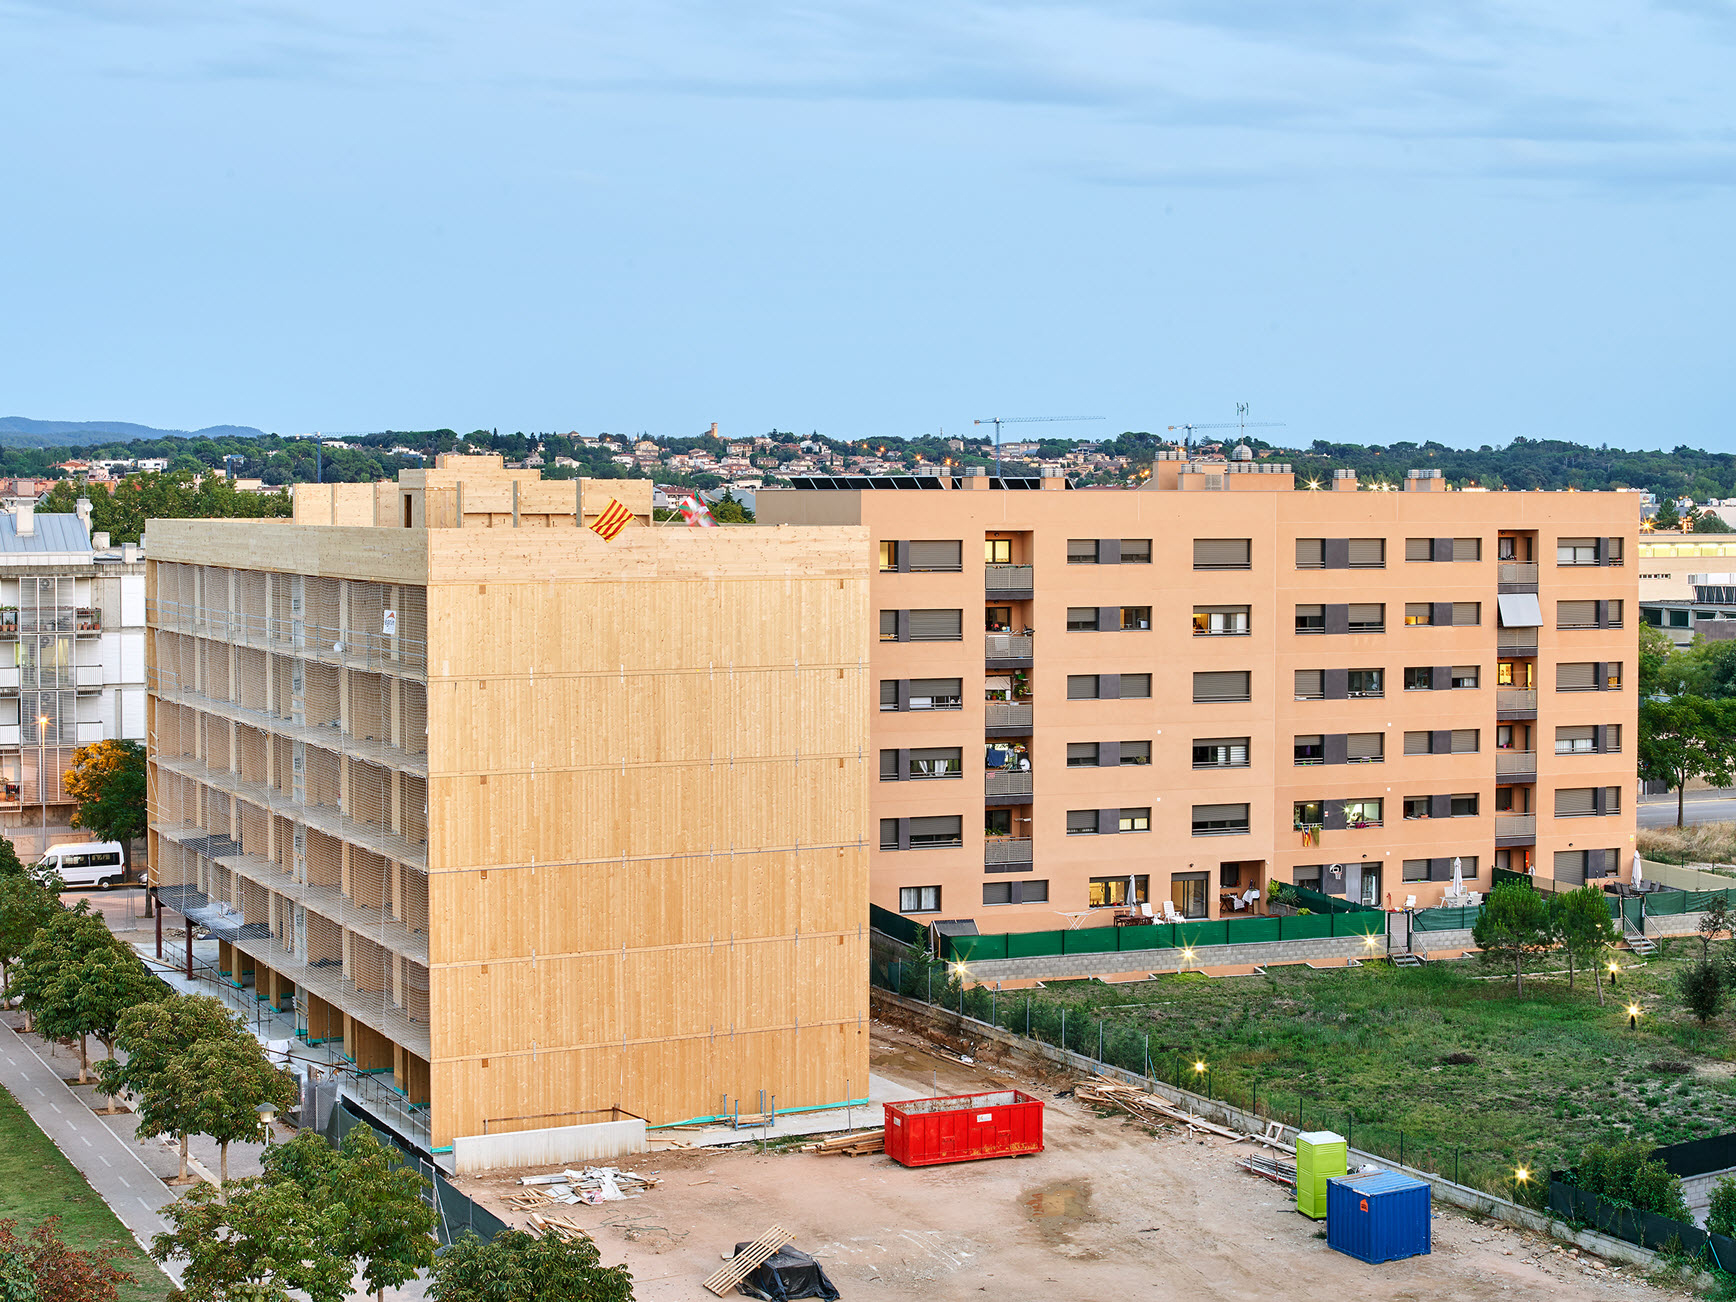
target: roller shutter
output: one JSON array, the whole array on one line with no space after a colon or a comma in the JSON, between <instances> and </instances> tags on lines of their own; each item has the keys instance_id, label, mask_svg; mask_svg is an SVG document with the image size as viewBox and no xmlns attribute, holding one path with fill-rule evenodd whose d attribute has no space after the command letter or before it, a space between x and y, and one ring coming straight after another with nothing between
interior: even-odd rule
<instances>
[{"instance_id":1,"label":"roller shutter","mask_svg":"<svg viewBox=\"0 0 1736 1302\"><path fill-rule=\"evenodd\" d=\"M880 691L880 709L897 711L898 705L898 680L881 680L879 685Z\"/></svg>"},{"instance_id":2,"label":"roller shutter","mask_svg":"<svg viewBox=\"0 0 1736 1302\"><path fill-rule=\"evenodd\" d=\"M1587 629L1597 627L1597 602L1593 600L1563 600L1558 602L1558 629Z\"/></svg>"},{"instance_id":3,"label":"roller shutter","mask_svg":"<svg viewBox=\"0 0 1736 1302\"><path fill-rule=\"evenodd\" d=\"M962 569L962 542L957 540L945 541L912 541L908 543L909 567L911 571L958 571Z\"/></svg>"},{"instance_id":4,"label":"roller shutter","mask_svg":"<svg viewBox=\"0 0 1736 1302\"><path fill-rule=\"evenodd\" d=\"M1067 679L1067 699L1097 699L1099 683L1097 675L1070 675Z\"/></svg>"},{"instance_id":5,"label":"roller shutter","mask_svg":"<svg viewBox=\"0 0 1736 1302\"><path fill-rule=\"evenodd\" d=\"M1557 670L1557 691L1594 690L1598 687L1598 683L1595 664L1590 662L1558 663Z\"/></svg>"},{"instance_id":6,"label":"roller shutter","mask_svg":"<svg viewBox=\"0 0 1736 1302\"><path fill-rule=\"evenodd\" d=\"M1251 539L1194 539L1194 569L1243 569L1251 567Z\"/></svg>"},{"instance_id":7,"label":"roller shutter","mask_svg":"<svg viewBox=\"0 0 1736 1302\"><path fill-rule=\"evenodd\" d=\"M1596 813L1597 797L1595 788L1556 789L1554 811L1557 817L1589 815Z\"/></svg>"},{"instance_id":8,"label":"roller shutter","mask_svg":"<svg viewBox=\"0 0 1736 1302\"><path fill-rule=\"evenodd\" d=\"M908 687L908 698L914 705L920 698L930 703L926 708L955 708L962 704L962 681L956 678L946 679L910 679Z\"/></svg>"},{"instance_id":9,"label":"roller shutter","mask_svg":"<svg viewBox=\"0 0 1736 1302\"><path fill-rule=\"evenodd\" d=\"M1452 623L1456 626L1474 626L1480 624L1481 602L1453 602L1452 607Z\"/></svg>"},{"instance_id":10,"label":"roller shutter","mask_svg":"<svg viewBox=\"0 0 1736 1302\"><path fill-rule=\"evenodd\" d=\"M910 610L910 641L962 641L962 611L957 609L947 610Z\"/></svg>"},{"instance_id":11,"label":"roller shutter","mask_svg":"<svg viewBox=\"0 0 1736 1302\"><path fill-rule=\"evenodd\" d=\"M1426 731L1407 731L1404 735L1404 754L1409 755L1424 755L1432 753L1431 746L1431 732Z\"/></svg>"},{"instance_id":12,"label":"roller shutter","mask_svg":"<svg viewBox=\"0 0 1736 1302\"><path fill-rule=\"evenodd\" d=\"M1294 671L1294 696L1298 699L1322 699L1324 695L1324 671L1317 669Z\"/></svg>"},{"instance_id":13,"label":"roller shutter","mask_svg":"<svg viewBox=\"0 0 1736 1302\"><path fill-rule=\"evenodd\" d=\"M926 844L935 845L954 843L962 841L962 816L929 816L925 817L914 817L909 820L909 833L913 843L919 840Z\"/></svg>"},{"instance_id":14,"label":"roller shutter","mask_svg":"<svg viewBox=\"0 0 1736 1302\"><path fill-rule=\"evenodd\" d=\"M1348 608L1348 619L1351 631L1370 631L1384 626L1384 605L1377 603L1351 603Z\"/></svg>"},{"instance_id":15,"label":"roller shutter","mask_svg":"<svg viewBox=\"0 0 1736 1302\"><path fill-rule=\"evenodd\" d=\"M1553 864L1555 881L1576 886L1584 884L1586 852L1569 850L1555 852Z\"/></svg>"},{"instance_id":16,"label":"roller shutter","mask_svg":"<svg viewBox=\"0 0 1736 1302\"><path fill-rule=\"evenodd\" d=\"M1197 702L1246 701L1250 696L1250 673L1246 671L1208 671L1194 673L1193 699Z\"/></svg>"},{"instance_id":17,"label":"roller shutter","mask_svg":"<svg viewBox=\"0 0 1736 1302\"><path fill-rule=\"evenodd\" d=\"M1571 743L1590 742L1594 740L1596 730L1594 725L1572 725L1570 726L1558 726L1556 730L1556 741L1558 746L1562 743Z\"/></svg>"},{"instance_id":18,"label":"roller shutter","mask_svg":"<svg viewBox=\"0 0 1736 1302\"><path fill-rule=\"evenodd\" d=\"M1433 552L1433 540L1429 538L1407 538L1405 548L1405 561L1410 562L1428 562L1432 560Z\"/></svg>"},{"instance_id":19,"label":"roller shutter","mask_svg":"<svg viewBox=\"0 0 1736 1302\"><path fill-rule=\"evenodd\" d=\"M1098 560L1096 539L1069 539L1067 559L1069 563L1095 564Z\"/></svg>"},{"instance_id":20,"label":"roller shutter","mask_svg":"<svg viewBox=\"0 0 1736 1302\"><path fill-rule=\"evenodd\" d=\"M1453 538L1452 559L1456 562L1475 562L1481 560L1481 538L1473 537L1469 538Z\"/></svg>"},{"instance_id":21,"label":"roller shutter","mask_svg":"<svg viewBox=\"0 0 1736 1302\"><path fill-rule=\"evenodd\" d=\"M1452 731L1451 746L1452 753L1477 753L1480 748L1480 733L1478 729L1457 729Z\"/></svg>"},{"instance_id":22,"label":"roller shutter","mask_svg":"<svg viewBox=\"0 0 1736 1302\"><path fill-rule=\"evenodd\" d=\"M1377 733L1348 734L1346 741L1346 757L1349 762L1380 760L1384 755L1384 735Z\"/></svg>"},{"instance_id":23,"label":"roller shutter","mask_svg":"<svg viewBox=\"0 0 1736 1302\"><path fill-rule=\"evenodd\" d=\"M1385 540L1381 538L1350 538L1348 542L1348 563L1351 568L1385 568Z\"/></svg>"},{"instance_id":24,"label":"roller shutter","mask_svg":"<svg viewBox=\"0 0 1736 1302\"><path fill-rule=\"evenodd\" d=\"M1192 808L1192 819L1195 824L1208 823L1230 823L1246 825L1248 818L1249 804L1236 804L1197 805Z\"/></svg>"},{"instance_id":25,"label":"roller shutter","mask_svg":"<svg viewBox=\"0 0 1736 1302\"><path fill-rule=\"evenodd\" d=\"M1295 563L1297 568L1302 569L1322 568L1324 564L1324 540L1317 538L1298 538L1295 542Z\"/></svg>"}]
</instances>

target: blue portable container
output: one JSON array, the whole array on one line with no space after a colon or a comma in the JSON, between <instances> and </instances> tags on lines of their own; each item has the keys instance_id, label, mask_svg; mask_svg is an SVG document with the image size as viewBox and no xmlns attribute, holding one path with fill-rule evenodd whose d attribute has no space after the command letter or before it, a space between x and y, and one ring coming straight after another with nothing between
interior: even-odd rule
<instances>
[{"instance_id":1,"label":"blue portable container","mask_svg":"<svg viewBox=\"0 0 1736 1302\"><path fill-rule=\"evenodd\" d=\"M1421 1180L1390 1172L1342 1176L1329 1181L1327 1195L1327 1239L1330 1247L1372 1264L1431 1253L1431 1207L1429 1186Z\"/></svg>"}]
</instances>

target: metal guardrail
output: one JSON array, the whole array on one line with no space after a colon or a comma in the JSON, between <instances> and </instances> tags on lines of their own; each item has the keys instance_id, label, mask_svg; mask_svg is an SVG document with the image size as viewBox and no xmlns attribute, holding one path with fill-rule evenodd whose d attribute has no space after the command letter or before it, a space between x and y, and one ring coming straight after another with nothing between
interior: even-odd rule
<instances>
[{"instance_id":1,"label":"metal guardrail","mask_svg":"<svg viewBox=\"0 0 1736 1302\"><path fill-rule=\"evenodd\" d=\"M1033 722L1033 706L1031 702L989 702L986 707L985 726L993 728L1031 727Z\"/></svg>"},{"instance_id":2,"label":"metal guardrail","mask_svg":"<svg viewBox=\"0 0 1736 1302\"><path fill-rule=\"evenodd\" d=\"M1028 634L1015 635L990 633L985 635L985 658L991 660L1027 660L1033 658L1033 637Z\"/></svg>"},{"instance_id":3,"label":"metal guardrail","mask_svg":"<svg viewBox=\"0 0 1736 1302\"><path fill-rule=\"evenodd\" d=\"M984 865L1029 863L1033 862L1032 838L1009 838L984 842Z\"/></svg>"},{"instance_id":4,"label":"metal guardrail","mask_svg":"<svg viewBox=\"0 0 1736 1302\"><path fill-rule=\"evenodd\" d=\"M985 796L1030 795L1033 790L1033 773L1027 770L1020 772L1005 772L991 771L985 774Z\"/></svg>"},{"instance_id":5,"label":"metal guardrail","mask_svg":"<svg viewBox=\"0 0 1736 1302\"><path fill-rule=\"evenodd\" d=\"M1502 838L1521 837L1535 839L1536 827L1536 814L1510 815L1497 814L1495 820L1495 833L1498 843Z\"/></svg>"},{"instance_id":6,"label":"metal guardrail","mask_svg":"<svg viewBox=\"0 0 1736 1302\"><path fill-rule=\"evenodd\" d=\"M1503 628L1498 630L1497 648L1500 652L1535 653L1538 645L1537 630L1532 628Z\"/></svg>"},{"instance_id":7,"label":"metal guardrail","mask_svg":"<svg viewBox=\"0 0 1736 1302\"><path fill-rule=\"evenodd\" d=\"M1538 582L1539 568L1536 562L1516 562L1504 561L1498 563L1498 590L1503 591L1521 591L1535 588Z\"/></svg>"},{"instance_id":8,"label":"metal guardrail","mask_svg":"<svg viewBox=\"0 0 1736 1302\"><path fill-rule=\"evenodd\" d=\"M1033 567L1029 565L988 565L985 570L985 591L990 592L1030 590L1033 586Z\"/></svg>"},{"instance_id":9,"label":"metal guardrail","mask_svg":"<svg viewBox=\"0 0 1736 1302\"><path fill-rule=\"evenodd\" d=\"M147 626L160 630L198 636L372 672L392 672L419 677L426 675L427 639L402 635L327 628L302 619L277 619L153 599L146 606Z\"/></svg>"},{"instance_id":10,"label":"metal guardrail","mask_svg":"<svg viewBox=\"0 0 1736 1302\"><path fill-rule=\"evenodd\" d=\"M1538 707L1538 695L1536 689L1500 689L1497 693L1497 717L1521 717L1527 714L1535 715Z\"/></svg>"},{"instance_id":11,"label":"metal guardrail","mask_svg":"<svg viewBox=\"0 0 1736 1302\"><path fill-rule=\"evenodd\" d=\"M1537 768L1536 751L1496 750L1496 776L1501 777L1510 777L1524 775L1535 775Z\"/></svg>"}]
</instances>

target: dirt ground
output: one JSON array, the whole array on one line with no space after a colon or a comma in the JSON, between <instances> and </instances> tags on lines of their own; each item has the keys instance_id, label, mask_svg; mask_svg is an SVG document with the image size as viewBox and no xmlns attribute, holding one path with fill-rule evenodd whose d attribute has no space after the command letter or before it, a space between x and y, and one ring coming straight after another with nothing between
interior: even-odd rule
<instances>
[{"instance_id":1,"label":"dirt ground","mask_svg":"<svg viewBox=\"0 0 1736 1302\"><path fill-rule=\"evenodd\" d=\"M1165 1132L1155 1137L1123 1118L1102 1119L1058 1092L1068 1081L1037 1082L997 1067L968 1067L929 1052L911 1032L876 1024L872 1051L874 1070L913 1087L936 1082L943 1093L1018 1086L1046 1100L1046 1150L1034 1156L905 1170L884 1156L851 1158L749 1149L669 1150L616 1164L660 1177L662 1183L637 1200L560 1212L593 1234L608 1265L623 1261L632 1269L640 1302L710 1298L700 1284L741 1241L753 1240L775 1223L822 1263L845 1299L964 1299L987 1295L1008 1302L1138 1298L1268 1299L1279 1295L1352 1299L1655 1299L1665 1295L1630 1266L1619 1268L1543 1239L1435 1205L1432 1255L1372 1267L1327 1248L1323 1226L1296 1214L1290 1190L1240 1170L1233 1161L1250 1146ZM517 1183L505 1177L462 1181L464 1189L512 1222L498 1197Z\"/></svg>"}]
</instances>

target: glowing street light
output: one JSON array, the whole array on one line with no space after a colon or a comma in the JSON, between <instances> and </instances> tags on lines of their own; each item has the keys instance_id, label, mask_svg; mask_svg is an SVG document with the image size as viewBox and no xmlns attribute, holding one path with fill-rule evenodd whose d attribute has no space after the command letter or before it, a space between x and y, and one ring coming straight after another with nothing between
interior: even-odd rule
<instances>
[{"instance_id":1,"label":"glowing street light","mask_svg":"<svg viewBox=\"0 0 1736 1302\"><path fill-rule=\"evenodd\" d=\"M1523 1184L1529 1182L1530 1174L1527 1167L1521 1166L1515 1170L1515 1178L1518 1183Z\"/></svg>"},{"instance_id":2,"label":"glowing street light","mask_svg":"<svg viewBox=\"0 0 1736 1302\"><path fill-rule=\"evenodd\" d=\"M1636 1004L1630 1004L1627 1009L1630 1030L1637 1029L1637 1019L1641 1011L1640 1007Z\"/></svg>"}]
</instances>

